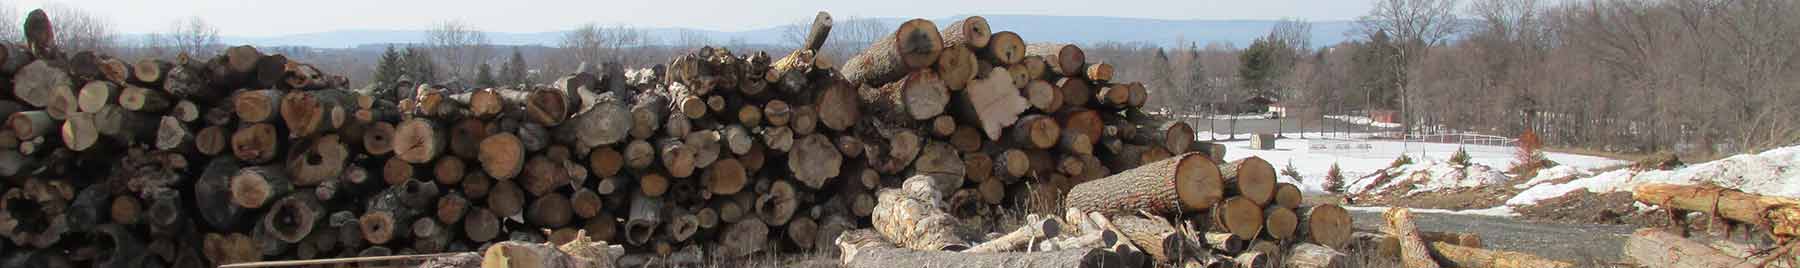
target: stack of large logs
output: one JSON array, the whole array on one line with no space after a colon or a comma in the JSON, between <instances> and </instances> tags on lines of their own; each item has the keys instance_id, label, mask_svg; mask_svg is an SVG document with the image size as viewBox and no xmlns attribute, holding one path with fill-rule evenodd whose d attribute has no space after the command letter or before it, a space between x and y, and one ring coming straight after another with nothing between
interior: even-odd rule
<instances>
[{"instance_id":1,"label":"stack of large logs","mask_svg":"<svg viewBox=\"0 0 1800 268\"><path fill-rule=\"evenodd\" d=\"M625 247L616 264L629 266L655 260L690 263L784 251L834 251L840 233L890 222L937 223L996 218L1009 206L1047 215L1062 214L1063 195L1109 176L1210 177L1212 184L1184 179L1155 193L1176 195L1181 206L1133 202L1162 216L1195 215L1213 203L1254 208L1256 217L1227 213L1218 217L1263 225L1262 210L1292 211L1264 165L1224 171L1193 152L1208 152L1185 123L1159 121L1138 111L1148 94L1140 83L1114 81L1110 64L1088 62L1074 44L1029 44L1012 32L993 32L980 17L966 18L941 29L927 20L912 20L840 67L817 54L833 23L821 12L803 48L780 57L708 47L679 56L666 65L631 69L612 64L590 65L547 84L461 90L423 83L400 94L374 94L348 90L347 80L278 54L265 54L250 46L231 47L216 57L124 60L89 52L61 53L52 40L47 16L33 11L24 24L28 45L0 44L0 76L11 82L0 111L8 116L0 143L0 233L6 266L158 266L191 267L270 260L472 251L503 241L566 242L582 237ZM942 239L902 246L995 252L1029 250L1059 234L1057 217L1041 216L1029 227L990 240L922 228L909 235ZM1119 252L1160 247L1118 238L1170 237L1168 232L1144 233L1132 226L1175 226L1149 217L1111 220L1113 248L1078 241L1059 246L1063 263L1134 260ZM1262 230L1235 223L1222 231L1260 240ZM884 214L891 199L896 209L926 208L941 214ZM489 255L539 254L531 248L492 250ZM1111 218L1136 212L1095 210ZM902 192L906 178L922 178Z\"/></svg>"},{"instance_id":2,"label":"stack of large logs","mask_svg":"<svg viewBox=\"0 0 1800 268\"><path fill-rule=\"evenodd\" d=\"M1793 247L1796 235L1800 235L1800 201L1793 198L1760 195L1712 185L1683 185L1650 183L1638 186L1632 190L1635 201L1659 207L1669 214L1671 225L1664 228L1646 228L1637 230L1626 243L1623 251L1627 258L1644 267L1791 267L1796 257ZM1729 238L1734 230L1742 230L1742 236L1764 241L1776 241L1771 245L1743 245L1730 241L1700 242L1688 238L1690 228L1725 231L1722 237ZM1689 226L1689 213L1701 214L1707 219ZM1766 266L1770 264L1787 265L1783 266Z\"/></svg>"}]
</instances>

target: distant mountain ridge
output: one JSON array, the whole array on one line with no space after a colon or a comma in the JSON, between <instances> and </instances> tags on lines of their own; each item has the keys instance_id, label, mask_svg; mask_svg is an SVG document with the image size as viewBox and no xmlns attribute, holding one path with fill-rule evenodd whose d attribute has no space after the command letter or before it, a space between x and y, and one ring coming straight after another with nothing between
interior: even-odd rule
<instances>
[{"instance_id":1,"label":"distant mountain ridge","mask_svg":"<svg viewBox=\"0 0 1800 268\"><path fill-rule=\"evenodd\" d=\"M1201 45L1216 41L1229 42L1239 47L1245 46L1257 37L1263 36L1278 21L1272 20L1180 20L1087 16L1007 15L983 15L994 29L1014 31L1030 42L1048 41L1053 42L1091 43L1107 41L1128 43L1139 42L1167 47L1182 46L1176 40L1184 40ZM366 30L341 30L262 37L226 36L221 38L226 44L249 44L263 46L302 46L320 48L348 48L371 44L416 43L422 41L425 34L423 30ZM718 31L687 28L661 27L645 28L650 34L660 40L672 40L683 31L697 31L718 42L736 40L759 45L780 45L784 42L781 25L742 31ZM556 46L563 31L540 32L488 32L489 38L496 45L533 45ZM1312 35L1313 46L1326 46L1347 40L1345 33L1355 28L1353 21L1314 21ZM960 16L932 19L942 26ZM896 18L877 18L895 26L904 19Z\"/></svg>"}]
</instances>

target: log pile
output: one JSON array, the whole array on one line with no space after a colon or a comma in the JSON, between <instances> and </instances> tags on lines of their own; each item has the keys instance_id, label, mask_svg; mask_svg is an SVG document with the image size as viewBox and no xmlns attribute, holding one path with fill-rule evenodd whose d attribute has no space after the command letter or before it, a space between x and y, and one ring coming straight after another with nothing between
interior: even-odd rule
<instances>
[{"instance_id":1,"label":"log pile","mask_svg":"<svg viewBox=\"0 0 1800 268\"><path fill-rule=\"evenodd\" d=\"M349 90L347 81L299 61L246 46L229 47L217 57L125 60L90 52L58 51L44 13L32 12L26 23L27 44L0 44L0 76L11 85L0 101L7 126L0 134L0 234L4 263L53 268L60 264L192 267L274 260L482 251L489 255L568 260L528 243L494 249L508 241L564 243L582 238L624 246L616 265L651 262L694 263L774 252L835 251L840 233L888 223L983 222L1014 208L1058 216L1066 192L1117 173L1155 175L1166 171L1126 172L1140 166L1213 169L1207 145L1193 142L1193 130L1183 123L1158 120L1139 111L1148 93L1141 83L1113 81L1110 64L1087 62L1078 46L1028 43L1015 33L990 29L981 17L969 17L943 28L923 20L912 20L841 66L817 55L831 27L830 15L820 13L803 48L779 57L705 46L660 65L636 69L614 64L587 65L548 84L469 89L422 83L396 95ZM897 243L905 248L962 249L1000 253L1041 247L1062 232L1060 218L1040 215L1028 228L958 232L996 232L995 240L957 232L932 243ZM1069 242L1062 263L1129 260L1116 252L1138 250ZM1245 195L1241 191L1184 181L1172 192L1187 205L1219 201L1187 194L1211 190L1218 197ZM1138 233L1145 222L1120 219L1110 241L1123 247L1121 236L1179 238L1166 228ZM1278 206L1270 192L1253 201L1257 211ZM923 217L889 210L923 208L942 213ZM1273 189L1272 177L1240 184Z\"/></svg>"},{"instance_id":2,"label":"log pile","mask_svg":"<svg viewBox=\"0 0 1800 268\"><path fill-rule=\"evenodd\" d=\"M1800 201L1793 198L1761 195L1713 185L1685 185L1649 183L1633 188L1633 197L1636 201L1657 207L1667 212L1670 219L1670 227L1638 229L1627 241L1623 250L1627 259L1646 267L1788 267L1795 260L1794 239L1800 232ZM1724 230L1718 237L1731 238L1734 231L1742 232L1740 236L1775 243L1760 245L1736 245L1730 241L1701 242L1690 238L1690 229ZM1706 221L1689 223L1689 213L1703 214ZM1733 254L1747 251L1752 254Z\"/></svg>"}]
</instances>

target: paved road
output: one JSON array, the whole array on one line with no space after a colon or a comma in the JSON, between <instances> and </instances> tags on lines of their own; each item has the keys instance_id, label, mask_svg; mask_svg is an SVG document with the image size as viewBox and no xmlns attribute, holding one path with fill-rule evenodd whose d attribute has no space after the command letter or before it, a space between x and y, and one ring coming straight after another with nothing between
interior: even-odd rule
<instances>
[{"instance_id":1,"label":"paved road","mask_svg":"<svg viewBox=\"0 0 1800 268\"><path fill-rule=\"evenodd\" d=\"M1470 232L1479 235L1486 248L1523 252L1555 259L1574 262L1584 267L1599 266L1620 261L1623 243L1637 227L1622 225L1566 224L1550 223L1533 223L1500 217L1452 214L1415 213L1416 223L1420 229L1430 231ZM1353 211L1354 223L1360 229L1378 230L1384 223L1380 212Z\"/></svg>"}]
</instances>

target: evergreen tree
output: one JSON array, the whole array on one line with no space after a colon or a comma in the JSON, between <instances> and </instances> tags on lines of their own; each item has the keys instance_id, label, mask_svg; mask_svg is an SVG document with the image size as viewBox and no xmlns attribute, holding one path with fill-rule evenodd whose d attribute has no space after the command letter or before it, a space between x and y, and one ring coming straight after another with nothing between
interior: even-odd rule
<instances>
[{"instance_id":1,"label":"evergreen tree","mask_svg":"<svg viewBox=\"0 0 1800 268\"><path fill-rule=\"evenodd\" d=\"M1275 83L1283 74L1286 66L1281 66L1279 57L1285 52L1291 51L1286 45L1270 36L1257 39L1239 55L1241 65L1238 75L1245 88L1255 95L1266 96L1271 92L1275 91Z\"/></svg>"},{"instance_id":2,"label":"evergreen tree","mask_svg":"<svg viewBox=\"0 0 1800 268\"><path fill-rule=\"evenodd\" d=\"M393 86L403 76L405 71L400 53L394 47L390 45L386 49L379 60L377 65L376 72L373 79L377 89L386 89Z\"/></svg>"},{"instance_id":3,"label":"evergreen tree","mask_svg":"<svg viewBox=\"0 0 1800 268\"><path fill-rule=\"evenodd\" d=\"M1196 97L1190 100L1197 101L1210 98L1203 94L1205 89L1209 88L1207 76L1203 61L1200 57L1200 52L1196 45L1190 44L1188 51L1188 72L1189 72L1187 85L1188 95Z\"/></svg>"},{"instance_id":4,"label":"evergreen tree","mask_svg":"<svg viewBox=\"0 0 1800 268\"><path fill-rule=\"evenodd\" d=\"M436 68L434 62L424 49L420 48L410 48L406 48L401 58L403 63L406 76L411 78L416 83L433 83L438 82Z\"/></svg>"},{"instance_id":5,"label":"evergreen tree","mask_svg":"<svg viewBox=\"0 0 1800 268\"><path fill-rule=\"evenodd\" d=\"M479 67L475 83L477 87L486 88L490 88L496 86L497 82L491 72L490 65L486 63L482 63Z\"/></svg>"},{"instance_id":6,"label":"evergreen tree","mask_svg":"<svg viewBox=\"0 0 1800 268\"><path fill-rule=\"evenodd\" d=\"M1157 47L1152 62L1152 73L1151 84L1149 89L1156 92L1154 95L1162 95L1167 94L1177 100L1183 100L1190 99L1185 96L1180 95L1178 90L1170 90L1176 88L1174 81L1175 77L1175 72L1174 67L1168 56L1163 49Z\"/></svg>"},{"instance_id":7,"label":"evergreen tree","mask_svg":"<svg viewBox=\"0 0 1800 268\"><path fill-rule=\"evenodd\" d=\"M1324 185L1322 185L1325 191L1333 193L1341 193L1345 192L1345 182L1340 169L1337 163L1333 163L1327 172Z\"/></svg>"},{"instance_id":8,"label":"evergreen tree","mask_svg":"<svg viewBox=\"0 0 1800 268\"><path fill-rule=\"evenodd\" d=\"M515 47L507 63L502 65L497 79L500 84L511 86L514 85L531 83L527 79L527 67L521 52Z\"/></svg>"},{"instance_id":9,"label":"evergreen tree","mask_svg":"<svg viewBox=\"0 0 1800 268\"><path fill-rule=\"evenodd\" d=\"M1352 73L1357 87L1362 88L1368 101L1367 106L1372 109L1381 108L1393 109L1398 107L1399 89L1400 83L1404 82L1403 64L1400 49L1385 32L1377 32L1371 36L1369 41L1355 43L1356 51L1352 59Z\"/></svg>"}]
</instances>

